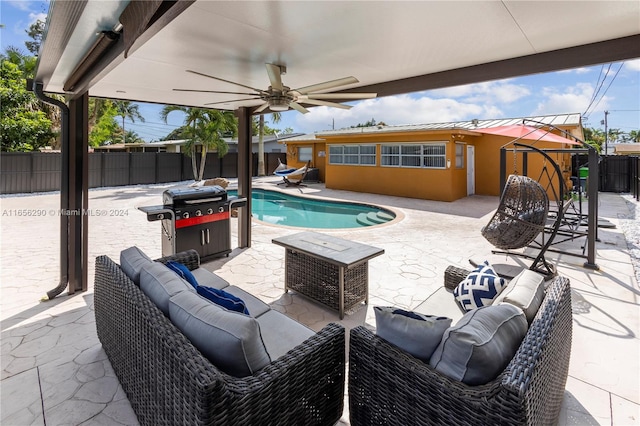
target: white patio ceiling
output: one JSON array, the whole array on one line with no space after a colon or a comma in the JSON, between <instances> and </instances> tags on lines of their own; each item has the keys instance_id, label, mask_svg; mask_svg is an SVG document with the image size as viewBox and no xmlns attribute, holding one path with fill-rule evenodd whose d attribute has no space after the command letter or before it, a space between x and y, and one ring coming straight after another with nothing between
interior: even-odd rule
<instances>
[{"instance_id":1,"label":"white patio ceiling","mask_svg":"<svg viewBox=\"0 0 640 426\"><path fill-rule=\"evenodd\" d=\"M413 1L409 2L389 1L319 1L305 2L271 1L214 1L198 0L145 43L137 43L128 58L119 57L108 70L92 81L89 90L91 96L193 106L236 99L235 95L173 91L173 88L232 91L246 91L240 87L184 72L189 69L265 90L269 83L264 63L284 64L288 71L282 78L285 85L295 88L347 76L355 76L361 82L339 89L349 89L535 54L597 42L640 34L640 1ZM92 43L95 32L113 28L121 11L128 2L89 1L70 40L52 71L39 67L37 79L43 82L45 91L63 93L62 87L73 69ZM261 100L217 104L222 109L261 105ZM46 40L42 54L46 54L54 41ZM412 90L423 89L413 85Z\"/></svg>"}]
</instances>

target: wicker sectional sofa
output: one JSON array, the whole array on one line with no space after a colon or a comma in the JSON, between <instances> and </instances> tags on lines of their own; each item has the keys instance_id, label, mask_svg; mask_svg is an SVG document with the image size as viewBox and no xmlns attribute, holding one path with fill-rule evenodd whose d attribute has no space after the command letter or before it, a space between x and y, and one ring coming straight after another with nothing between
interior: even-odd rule
<instances>
[{"instance_id":1,"label":"wicker sectional sofa","mask_svg":"<svg viewBox=\"0 0 640 426\"><path fill-rule=\"evenodd\" d=\"M557 423L568 373L571 348L572 324L571 297L569 279L557 276L547 287L544 298L515 355L505 369L494 380L482 385L470 386L446 376L429 365L391 344L363 326L352 329L350 336L348 393L351 424L355 426L388 425L549 425ZM471 271L449 266L445 273L445 288L452 291ZM439 291L432 295L436 302L454 302L450 293L447 300L437 300Z\"/></svg>"},{"instance_id":2,"label":"wicker sectional sofa","mask_svg":"<svg viewBox=\"0 0 640 426\"><path fill-rule=\"evenodd\" d=\"M345 333L342 325L330 324L291 349L256 372L246 377L237 377L227 374L212 364L128 276L119 265L106 256L99 256L96 261L94 306L98 336L141 425L332 425L338 421L343 412L345 363ZM195 272L199 267L198 252L190 251L158 260L164 263L170 260L179 261ZM287 318L273 322L281 328L286 320L292 321L291 328L301 326ZM269 347L268 338L263 330L264 345ZM271 336L279 334L276 329Z\"/></svg>"}]
</instances>

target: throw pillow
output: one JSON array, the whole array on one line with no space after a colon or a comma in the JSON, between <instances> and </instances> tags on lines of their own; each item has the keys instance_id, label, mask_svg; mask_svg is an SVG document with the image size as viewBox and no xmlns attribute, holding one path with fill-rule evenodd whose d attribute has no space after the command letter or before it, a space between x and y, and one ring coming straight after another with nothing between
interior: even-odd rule
<instances>
[{"instance_id":1,"label":"throw pillow","mask_svg":"<svg viewBox=\"0 0 640 426\"><path fill-rule=\"evenodd\" d=\"M429 363L434 369L454 379L473 386L485 384L495 379L506 367L514 356L527 332L527 322L522 310L512 305L504 304L482 307L466 313L460 321L454 326L445 331L442 340L432 356Z\"/></svg>"},{"instance_id":2,"label":"throw pillow","mask_svg":"<svg viewBox=\"0 0 640 426\"><path fill-rule=\"evenodd\" d=\"M474 309L484 306L489 306L505 287L505 280L497 275L488 261L486 261L481 264L473 271L454 289L453 294L456 300L463 310L467 312Z\"/></svg>"},{"instance_id":3,"label":"throw pillow","mask_svg":"<svg viewBox=\"0 0 640 426\"><path fill-rule=\"evenodd\" d=\"M149 257L136 246L133 246L120 252L120 266L123 271L136 285L140 286L140 273L143 267L153 262Z\"/></svg>"},{"instance_id":4,"label":"throw pillow","mask_svg":"<svg viewBox=\"0 0 640 426\"><path fill-rule=\"evenodd\" d=\"M195 347L217 367L228 374L238 377L245 377L253 374L271 362L263 341L258 321L251 317L226 310L191 292L182 292L170 298L169 307L171 321L192 343Z\"/></svg>"},{"instance_id":5,"label":"throw pillow","mask_svg":"<svg viewBox=\"0 0 640 426\"><path fill-rule=\"evenodd\" d=\"M448 318L421 314L391 307L374 307L376 322L376 334L396 346L417 358L427 362L439 344L446 329L450 327L452 319Z\"/></svg>"},{"instance_id":6,"label":"throw pillow","mask_svg":"<svg viewBox=\"0 0 640 426\"><path fill-rule=\"evenodd\" d=\"M497 304L502 302L509 303L522 309L530 325L544 299L544 276L528 269L525 269L510 281L503 292L492 303Z\"/></svg>"},{"instance_id":7,"label":"throw pillow","mask_svg":"<svg viewBox=\"0 0 640 426\"><path fill-rule=\"evenodd\" d=\"M187 266L181 263L173 261L166 262L166 266L177 274L183 279L189 283L195 288L198 289L198 283L195 277L192 273Z\"/></svg>"},{"instance_id":8,"label":"throw pillow","mask_svg":"<svg viewBox=\"0 0 640 426\"><path fill-rule=\"evenodd\" d=\"M244 302L239 298L223 290L216 289L211 287L197 286L197 292L198 294L216 304L229 310L249 315L249 312Z\"/></svg>"}]
</instances>

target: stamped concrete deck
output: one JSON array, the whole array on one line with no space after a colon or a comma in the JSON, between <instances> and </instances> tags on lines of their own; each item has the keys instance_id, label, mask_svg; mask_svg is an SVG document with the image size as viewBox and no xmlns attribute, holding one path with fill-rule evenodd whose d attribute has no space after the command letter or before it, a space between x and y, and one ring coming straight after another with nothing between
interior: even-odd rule
<instances>
[{"instance_id":1,"label":"stamped concrete deck","mask_svg":"<svg viewBox=\"0 0 640 426\"><path fill-rule=\"evenodd\" d=\"M1 314L2 338L1 425L136 425L136 418L96 336L93 306L93 264L95 257L104 253L117 260L122 249L136 244L153 258L161 255L159 222L147 222L144 214L136 210L136 206L157 204L163 190L172 185L156 185L90 190L89 247L89 291L69 296L66 292L51 301L40 302L40 298L59 281L59 193L1 197ZM370 302L339 321L336 313L297 295L283 293L284 249L271 243L272 238L301 231L253 222L251 248L237 249L237 222L232 218L232 255L208 263L203 266L264 300L278 310L316 330L331 322L340 322L348 329L360 324L375 327L372 305L391 305L412 309L442 284L443 270L450 264L468 267L468 259L489 259L496 263L516 264L522 260L491 255L491 247L479 234L497 204L497 197L474 196L448 203L328 190L318 183L304 188L290 188L286 191L380 204L394 209L400 218L391 224L355 230L321 230L329 234L385 248L385 254L370 261ZM600 229L596 272L582 267L584 259L563 255L551 255L561 274L571 278L574 310L574 324L572 358L560 425L640 425L640 291L629 253L640 251L639 233L628 233L628 242L622 232L638 226L638 205L618 195L601 193L599 215L617 225L614 229ZM274 186L274 178L262 178L253 185ZM348 404L340 424L348 424ZM580 242L573 242L573 249L580 251Z\"/></svg>"}]
</instances>

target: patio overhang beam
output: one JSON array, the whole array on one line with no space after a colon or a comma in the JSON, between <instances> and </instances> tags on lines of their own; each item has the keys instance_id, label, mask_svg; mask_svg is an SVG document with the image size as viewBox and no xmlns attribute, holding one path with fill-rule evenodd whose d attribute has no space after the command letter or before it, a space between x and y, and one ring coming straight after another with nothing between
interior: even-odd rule
<instances>
[{"instance_id":1,"label":"patio overhang beam","mask_svg":"<svg viewBox=\"0 0 640 426\"><path fill-rule=\"evenodd\" d=\"M409 93L513 77L561 70L638 58L640 57L640 33L630 36L599 42L508 59L396 80L359 87L342 91L342 93L365 92L375 92L380 97ZM333 102L344 102L349 100L339 99Z\"/></svg>"}]
</instances>

